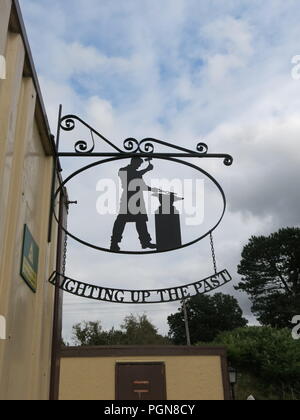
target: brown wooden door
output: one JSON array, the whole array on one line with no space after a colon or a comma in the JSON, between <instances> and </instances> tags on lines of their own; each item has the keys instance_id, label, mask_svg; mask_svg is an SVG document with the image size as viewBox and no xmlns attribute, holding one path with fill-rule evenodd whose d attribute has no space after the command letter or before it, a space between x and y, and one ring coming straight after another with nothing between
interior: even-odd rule
<instances>
[{"instance_id":1,"label":"brown wooden door","mask_svg":"<svg viewBox=\"0 0 300 420\"><path fill-rule=\"evenodd\" d=\"M116 367L116 400L166 400L166 386L165 367L164 363L119 363Z\"/></svg>"}]
</instances>

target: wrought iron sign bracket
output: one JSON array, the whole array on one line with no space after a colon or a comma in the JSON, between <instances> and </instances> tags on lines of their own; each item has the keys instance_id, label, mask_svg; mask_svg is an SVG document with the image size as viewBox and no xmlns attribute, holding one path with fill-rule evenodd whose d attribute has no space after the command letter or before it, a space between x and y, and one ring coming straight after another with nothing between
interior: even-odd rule
<instances>
[{"instance_id":1,"label":"wrought iron sign bracket","mask_svg":"<svg viewBox=\"0 0 300 420\"><path fill-rule=\"evenodd\" d=\"M53 215L61 230L69 237L83 245L101 251L119 254L134 255L152 254L173 251L193 245L201 241L206 237L210 237L214 266L214 275L201 281L183 286L168 289L148 290L138 290L110 289L106 287L95 286L72 279L57 270L51 275L49 282L67 292L85 298L115 303L129 303L138 304L171 302L189 298L195 294L202 294L210 292L233 280L226 269L218 273L212 234L222 221L226 210L226 196L220 184L210 174L186 159L222 159L225 166L230 167L233 163L233 157L228 154L209 153L208 145L202 141L198 143L195 151L160 140L153 138L146 138L140 141L134 138L128 138L123 143L123 149L117 146L76 115L70 115L62 116L62 107L60 107L56 143L55 172L60 170L60 158L101 158L101 160L93 160L90 164L80 168L70 175L64 181L60 181L57 191L53 191L51 209L51 220ZM213 183L221 195L223 204L222 214L214 226L209 229L207 233L186 244L167 248L153 250L146 246L147 250L140 252L109 249L85 241L72 234L60 221L55 212L55 203L60 194L70 181L80 174L100 165L127 159L135 160L132 158L143 158L149 162L155 159L181 164L198 171ZM60 151L60 136L62 131L67 132L73 132L79 124L89 132L89 138L85 140L74 140L73 150ZM108 147L110 151L98 151L97 139L102 145ZM168 150L166 151L156 151L156 148Z\"/></svg>"},{"instance_id":2,"label":"wrought iron sign bracket","mask_svg":"<svg viewBox=\"0 0 300 420\"><path fill-rule=\"evenodd\" d=\"M208 145L202 142L198 143L195 151L185 148L160 140L152 138L146 138L140 141L133 138L126 139L123 144L124 150L121 149L101 134L80 118L74 115L67 115L61 118L60 117L59 128L68 132L73 131L76 127L76 122L80 123L90 131L90 137L89 141L85 140L79 140L75 142L74 151L64 152L57 151L57 157L97 157L121 159L137 157L153 159L156 158L160 159L177 158L196 158L201 159L205 158L216 159L223 159L225 166L231 166L233 162L233 157L228 154L216 154L208 153ZM112 148L115 152L96 152L96 145L95 136L105 144ZM173 152L165 153L159 152L155 152L155 146L160 146L173 149Z\"/></svg>"}]
</instances>

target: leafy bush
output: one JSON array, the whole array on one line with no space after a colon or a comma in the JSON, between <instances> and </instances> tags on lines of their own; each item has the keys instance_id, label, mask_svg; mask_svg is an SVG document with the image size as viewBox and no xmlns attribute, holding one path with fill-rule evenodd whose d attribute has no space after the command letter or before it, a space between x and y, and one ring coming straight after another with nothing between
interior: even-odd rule
<instances>
[{"instance_id":1,"label":"leafy bush","mask_svg":"<svg viewBox=\"0 0 300 420\"><path fill-rule=\"evenodd\" d=\"M300 342L292 339L291 331L287 329L283 329L279 330L268 327L246 327L230 332L220 334L215 341L217 344L226 346L230 363L242 371L248 372L254 375L262 381L269 385L275 385L282 390L291 390L300 396Z\"/></svg>"}]
</instances>

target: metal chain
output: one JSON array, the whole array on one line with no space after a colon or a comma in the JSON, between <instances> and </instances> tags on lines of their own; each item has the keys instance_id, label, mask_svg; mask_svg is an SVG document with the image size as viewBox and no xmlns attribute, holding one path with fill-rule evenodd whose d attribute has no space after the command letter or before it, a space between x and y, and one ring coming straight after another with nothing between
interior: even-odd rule
<instances>
[{"instance_id":1,"label":"metal chain","mask_svg":"<svg viewBox=\"0 0 300 420\"><path fill-rule=\"evenodd\" d=\"M66 273L67 256L68 240L68 236L64 231L64 249L63 253L62 270L62 274L65 275ZM68 224L68 219L66 216L65 221L65 229L67 232ZM66 203L67 210L67 214L69 211L69 203Z\"/></svg>"},{"instance_id":2,"label":"metal chain","mask_svg":"<svg viewBox=\"0 0 300 420\"><path fill-rule=\"evenodd\" d=\"M211 247L213 262L215 273L216 274L218 273L217 266L216 256L215 252L214 241L212 231L210 234L210 239Z\"/></svg>"},{"instance_id":3,"label":"metal chain","mask_svg":"<svg viewBox=\"0 0 300 420\"><path fill-rule=\"evenodd\" d=\"M64 244L64 251L63 255L62 270L62 274L65 275L66 273L67 256L68 239L68 235L66 234L65 233Z\"/></svg>"}]
</instances>

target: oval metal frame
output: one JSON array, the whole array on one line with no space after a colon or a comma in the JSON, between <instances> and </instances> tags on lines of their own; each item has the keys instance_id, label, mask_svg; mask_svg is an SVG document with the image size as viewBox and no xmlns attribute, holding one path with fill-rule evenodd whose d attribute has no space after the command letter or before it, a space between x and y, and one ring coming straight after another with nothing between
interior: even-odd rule
<instances>
[{"instance_id":1,"label":"oval metal frame","mask_svg":"<svg viewBox=\"0 0 300 420\"><path fill-rule=\"evenodd\" d=\"M223 210L220 218L215 226L205 234L194 240L180 247L159 251L113 251L107 248L100 247L85 241L74 235L67 230L59 220L55 211L55 206L53 206L53 212L56 221L65 234L77 242L90 248L109 253L125 255L141 255L160 254L180 250L193 245L201 241L207 237L218 228L224 217L227 206L226 196L221 186L215 178L203 169L189 162L186 162L176 158L168 157L159 157L157 156L152 159L156 159L169 161L187 166L201 173L209 178L218 189L221 194L223 201ZM55 191L54 199L55 201L62 190L73 178L86 171L100 165L130 158L129 156L119 156L94 162L72 173L65 181L61 183L59 188ZM139 155L143 158L143 153ZM146 158L149 155L145 154Z\"/></svg>"}]
</instances>

